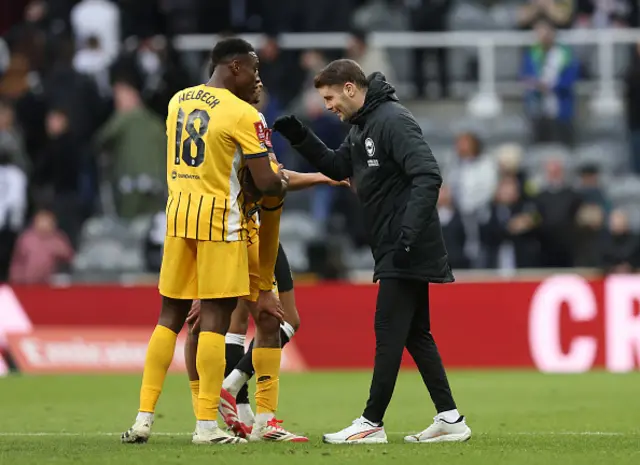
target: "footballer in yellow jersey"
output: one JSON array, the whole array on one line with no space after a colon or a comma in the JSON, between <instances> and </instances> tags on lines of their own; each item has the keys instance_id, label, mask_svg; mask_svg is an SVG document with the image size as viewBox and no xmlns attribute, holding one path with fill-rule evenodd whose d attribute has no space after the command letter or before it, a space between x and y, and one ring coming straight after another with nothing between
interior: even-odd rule
<instances>
[{"instance_id":1,"label":"footballer in yellow jersey","mask_svg":"<svg viewBox=\"0 0 640 465\"><path fill-rule=\"evenodd\" d=\"M196 429L192 439L194 444L235 444L246 441L220 430L216 421L225 364L225 337L238 298L250 294L246 225L243 206L243 194L238 175L242 167L247 167L258 190L267 196L284 197L289 180L282 172L276 173L271 168L267 152L265 127L256 109L250 105L259 84L258 58L252 46L242 39L232 38L218 41L210 56L215 69L208 83L178 92L171 100L167 119L167 180L169 187L167 206L167 230L159 286L163 299L160 317L149 343L141 387L139 413L133 426L121 436L124 443L146 442L151 434L155 408L174 354L177 336L184 324L194 299L201 301L201 316L196 363L200 378ZM265 373L264 393L266 409L275 411L280 354L278 335L282 304L264 283L271 283L276 256L268 250L261 261L260 298L255 308L259 313L258 335L262 335L266 352L254 353L262 364L256 371Z\"/></svg>"},{"instance_id":2,"label":"footballer in yellow jersey","mask_svg":"<svg viewBox=\"0 0 640 465\"><path fill-rule=\"evenodd\" d=\"M251 203L246 203L248 222L249 250L249 268L252 295L240 301L232 316L231 326L226 336L226 354L227 362L225 383L230 383L223 389L219 409L222 417L235 433L244 437L252 432L255 418L249 403L246 383L254 374L252 358L254 344L252 340L248 353L244 354L244 343L248 326L248 317L260 288L260 274L259 233L262 229L259 220L259 212L270 207L259 200ZM284 320L280 326L280 342L283 347L293 336L299 325L299 317L295 302L291 272L286 255L280 245L277 252L274 281L284 310ZM195 361L199 326L199 301L194 301L188 320L190 324L190 330L185 350L185 361L189 377L194 411L197 411L197 403L199 379ZM257 429L250 437L281 442L305 442L307 438L286 431L274 421ZM290 178L290 188L301 189L323 183L335 185L348 185L348 183L337 183L319 173L304 174L286 171ZM271 163L274 171L280 168L271 147L271 130L267 129L266 145L271 154ZM282 207L282 201L277 199L267 199L276 210ZM255 191L250 182L244 182L249 191ZM261 84L257 89L256 102L260 96ZM267 124L261 114L265 128Z\"/></svg>"}]
</instances>

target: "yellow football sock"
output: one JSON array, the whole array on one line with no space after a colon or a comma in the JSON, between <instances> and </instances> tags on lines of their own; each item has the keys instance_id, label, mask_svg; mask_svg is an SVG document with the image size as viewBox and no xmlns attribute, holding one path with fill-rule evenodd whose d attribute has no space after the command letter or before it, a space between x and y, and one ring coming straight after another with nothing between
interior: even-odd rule
<instances>
[{"instance_id":1,"label":"yellow football sock","mask_svg":"<svg viewBox=\"0 0 640 465\"><path fill-rule=\"evenodd\" d=\"M163 326L157 325L150 339L148 346L143 374L141 391L140 392L140 407L139 411L153 413L162 390L166 375L173 358L177 338L177 334L168 328Z\"/></svg>"},{"instance_id":2,"label":"yellow football sock","mask_svg":"<svg viewBox=\"0 0 640 465\"><path fill-rule=\"evenodd\" d=\"M275 413L278 407L279 385L279 376L282 350L279 348L254 348L252 358L255 371L256 383L256 390L255 394L257 414L266 413Z\"/></svg>"},{"instance_id":3,"label":"yellow football sock","mask_svg":"<svg viewBox=\"0 0 640 465\"><path fill-rule=\"evenodd\" d=\"M192 380L194 381L189 381L191 391L192 405L194 414L197 419L198 413L198 401L200 381L198 380Z\"/></svg>"},{"instance_id":4,"label":"yellow football sock","mask_svg":"<svg viewBox=\"0 0 640 465\"><path fill-rule=\"evenodd\" d=\"M215 421L217 418L217 413L222 385L224 379L225 361L225 339L223 335L211 332L201 332L199 336L196 360L196 365L200 379L200 388L198 398L198 412L197 419L204 421Z\"/></svg>"}]
</instances>

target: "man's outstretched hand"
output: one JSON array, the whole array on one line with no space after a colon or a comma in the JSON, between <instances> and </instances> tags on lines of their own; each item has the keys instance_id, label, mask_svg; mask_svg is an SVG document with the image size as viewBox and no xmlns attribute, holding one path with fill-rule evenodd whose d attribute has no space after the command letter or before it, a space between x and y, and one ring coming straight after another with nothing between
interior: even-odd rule
<instances>
[{"instance_id":1,"label":"man's outstretched hand","mask_svg":"<svg viewBox=\"0 0 640 465\"><path fill-rule=\"evenodd\" d=\"M274 292L270 291L260 291L259 297L257 303L257 307L259 314L264 312L276 318L280 323L284 323L284 312L283 307L281 302Z\"/></svg>"},{"instance_id":2,"label":"man's outstretched hand","mask_svg":"<svg viewBox=\"0 0 640 465\"><path fill-rule=\"evenodd\" d=\"M306 136L307 130L303 123L294 115L288 115L277 118L273 125L273 129L283 135L292 145L296 145L302 142Z\"/></svg>"}]
</instances>

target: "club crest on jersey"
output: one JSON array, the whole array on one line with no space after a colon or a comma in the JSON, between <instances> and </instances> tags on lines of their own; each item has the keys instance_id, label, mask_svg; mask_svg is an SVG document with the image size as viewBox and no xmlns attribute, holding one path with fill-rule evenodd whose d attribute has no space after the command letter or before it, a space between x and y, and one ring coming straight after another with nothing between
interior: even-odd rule
<instances>
[{"instance_id":1,"label":"club crest on jersey","mask_svg":"<svg viewBox=\"0 0 640 465\"><path fill-rule=\"evenodd\" d=\"M373 158L375 154L375 145L374 141L370 138L366 138L364 144L366 152L369 158L370 159L366 161L369 167L377 167L379 166L379 162L377 159Z\"/></svg>"}]
</instances>

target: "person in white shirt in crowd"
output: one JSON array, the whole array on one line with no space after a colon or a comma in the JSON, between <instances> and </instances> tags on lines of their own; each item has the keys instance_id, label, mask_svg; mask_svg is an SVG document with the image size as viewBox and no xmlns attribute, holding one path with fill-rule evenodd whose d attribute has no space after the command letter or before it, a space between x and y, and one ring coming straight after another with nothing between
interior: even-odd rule
<instances>
[{"instance_id":1,"label":"person in white shirt in crowd","mask_svg":"<svg viewBox=\"0 0 640 465\"><path fill-rule=\"evenodd\" d=\"M92 36L87 39L85 44L78 50L74 58L73 63L74 69L83 74L90 76L95 82L101 97L106 98L111 95L111 89L109 72L109 68L112 60L110 56L100 43L100 39L96 36Z\"/></svg>"},{"instance_id":2,"label":"person in white shirt in crowd","mask_svg":"<svg viewBox=\"0 0 640 465\"><path fill-rule=\"evenodd\" d=\"M17 166L11 162L11 154L4 150L0 150L0 283L7 281L14 245L17 237L24 224L27 206L27 178L24 172Z\"/></svg>"},{"instance_id":3,"label":"person in white shirt in crowd","mask_svg":"<svg viewBox=\"0 0 640 465\"><path fill-rule=\"evenodd\" d=\"M458 157L448 166L444 178L448 180L452 193L453 198L462 216L467 236L466 253L474 266L479 266L481 258L478 237L477 213L491 202L498 182L498 170L494 159L489 155L483 153L483 145L479 136L471 132L465 132L458 135L456 142L456 149Z\"/></svg>"},{"instance_id":4,"label":"person in white shirt in crowd","mask_svg":"<svg viewBox=\"0 0 640 465\"><path fill-rule=\"evenodd\" d=\"M116 59L119 53L120 45L120 39L121 21L119 8L116 4L108 0L83 0L74 7L71 12L71 23L76 39L77 44L80 46L85 43L92 37L97 37L106 55L108 56L111 64Z\"/></svg>"}]
</instances>

